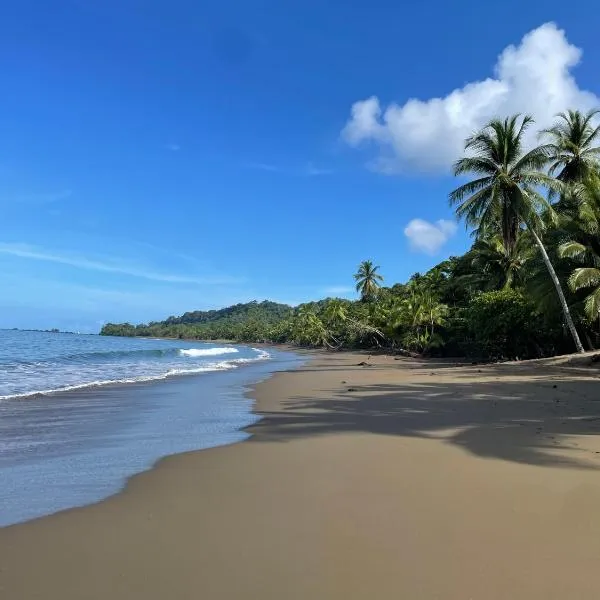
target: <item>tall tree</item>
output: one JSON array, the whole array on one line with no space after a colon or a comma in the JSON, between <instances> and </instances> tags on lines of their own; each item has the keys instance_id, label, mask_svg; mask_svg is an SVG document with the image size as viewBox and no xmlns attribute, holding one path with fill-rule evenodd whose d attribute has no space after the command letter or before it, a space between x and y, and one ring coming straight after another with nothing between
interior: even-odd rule
<instances>
[{"instance_id":1,"label":"tall tree","mask_svg":"<svg viewBox=\"0 0 600 600\"><path fill-rule=\"evenodd\" d=\"M371 301L376 297L380 284L383 280L383 276L378 273L380 267L374 265L372 261L367 260L360 263L357 273L353 276L356 282L356 290L360 293L362 301Z\"/></svg>"},{"instance_id":2,"label":"tall tree","mask_svg":"<svg viewBox=\"0 0 600 600\"><path fill-rule=\"evenodd\" d=\"M526 130L534 122L530 116L515 115L503 120L493 119L481 130L466 140L465 149L469 154L456 162L454 168L455 175L476 174L477 178L460 186L450 194L450 203L456 207L457 216L465 220L468 225L474 227L476 236L480 238L496 233L500 235L507 251L513 252L522 227L528 228L539 249L560 301L566 323L578 351L583 353L583 348L573 321L560 283L540 236L544 228L541 212L552 216L553 211L546 199L538 192L539 186L545 186L549 189L559 191L564 187L558 181L542 171L549 161L551 149L548 145L536 147L527 152L523 152L523 138Z\"/></svg>"}]
</instances>

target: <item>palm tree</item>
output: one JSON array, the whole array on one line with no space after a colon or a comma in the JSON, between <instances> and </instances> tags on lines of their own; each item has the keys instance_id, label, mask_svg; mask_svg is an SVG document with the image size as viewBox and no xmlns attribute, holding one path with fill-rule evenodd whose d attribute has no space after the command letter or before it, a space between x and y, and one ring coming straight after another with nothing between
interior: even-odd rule
<instances>
[{"instance_id":1,"label":"palm tree","mask_svg":"<svg viewBox=\"0 0 600 600\"><path fill-rule=\"evenodd\" d=\"M349 302L337 298L328 300L323 312L322 316L329 325L335 328L344 328L348 331L363 336L368 335L379 345L380 340L385 340L384 334L376 327L369 324L366 319L358 320L350 316L348 308Z\"/></svg>"},{"instance_id":2,"label":"palm tree","mask_svg":"<svg viewBox=\"0 0 600 600\"><path fill-rule=\"evenodd\" d=\"M572 231L575 224L578 229L574 231L576 238L563 243L558 248L559 256L572 258L585 265L574 270L569 279L569 285L574 292L584 288L595 288L585 299L585 311L588 318L592 321L600 317L600 177L592 174L585 183L573 185L574 196L578 199L578 218L573 220L570 224Z\"/></svg>"},{"instance_id":3,"label":"palm tree","mask_svg":"<svg viewBox=\"0 0 600 600\"><path fill-rule=\"evenodd\" d=\"M292 329L292 337L294 341L302 345L317 346L324 346L328 348L333 348L339 346L339 342L331 333L311 308L307 306L301 306L298 310L293 320ZM330 342L334 342L335 346Z\"/></svg>"},{"instance_id":4,"label":"palm tree","mask_svg":"<svg viewBox=\"0 0 600 600\"><path fill-rule=\"evenodd\" d=\"M500 234L506 252L513 252L520 232L524 226L529 230L540 251L559 298L566 322L578 351L583 353L583 349L559 281L539 234L544 228L544 222L541 215L542 211L552 217L554 213L548 202L536 189L542 185L551 190L560 191L565 187L557 180L542 172L549 159L551 148L547 146L540 146L523 153L523 137L526 130L534 121L530 116L524 116L519 125L519 115L515 115L502 121L497 119L491 121L481 130L466 140L465 150L473 153L458 160L454 167L455 176L474 172L479 177L458 187L450 195L450 203L456 206L456 215L474 228L476 237L482 238L494 233Z\"/></svg>"},{"instance_id":5,"label":"palm tree","mask_svg":"<svg viewBox=\"0 0 600 600\"><path fill-rule=\"evenodd\" d=\"M380 284L379 282L383 281L383 277L377 272L380 267L374 265L372 261L367 260L360 263L357 273L353 276L356 282L356 290L360 293L362 301L371 301L376 297Z\"/></svg>"},{"instance_id":6,"label":"palm tree","mask_svg":"<svg viewBox=\"0 0 600 600\"><path fill-rule=\"evenodd\" d=\"M584 288L594 288L592 292L585 298L585 311L588 318L592 321L600 317L600 255L596 254L591 248L577 242L573 241L564 243L560 246L559 250L561 257L571 257L594 266L579 267L575 269L569 279L569 285L574 292Z\"/></svg>"},{"instance_id":7,"label":"palm tree","mask_svg":"<svg viewBox=\"0 0 600 600\"><path fill-rule=\"evenodd\" d=\"M323 316L325 320L335 326L345 322L348 317L347 303L338 298L328 299L323 312Z\"/></svg>"},{"instance_id":8,"label":"palm tree","mask_svg":"<svg viewBox=\"0 0 600 600\"><path fill-rule=\"evenodd\" d=\"M426 276L418 278L413 278L407 285L407 296L393 306L390 314L388 330L392 336L398 331L405 330L401 340L408 347L422 352L428 349L441 345L443 341L440 335L435 331L436 327L444 324L448 311L448 306L440 302L439 297L432 288Z\"/></svg>"},{"instance_id":9,"label":"palm tree","mask_svg":"<svg viewBox=\"0 0 600 600\"><path fill-rule=\"evenodd\" d=\"M478 239L469 252L473 273L465 276L470 282L479 284L482 289L495 290L517 286L523 284L525 266L531 257L532 251L529 237L524 232L520 232L513 249L506 250L501 237L497 235L487 238Z\"/></svg>"},{"instance_id":10,"label":"palm tree","mask_svg":"<svg viewBox=\"0 0 600 600\"><path fill-rule=\"evenodd\" d=\"M594 144L600 135L600 126L594 126L593 121L600 112L600 110L591 110L585 114L579 111L570 110L565 113L558 113L557 122L551 127L542 131L541 135L549 138L548 150L551 162L549 174L566 183L581 182L585 180L599 168L600 147Z\"/></svg>"}]
</instances>

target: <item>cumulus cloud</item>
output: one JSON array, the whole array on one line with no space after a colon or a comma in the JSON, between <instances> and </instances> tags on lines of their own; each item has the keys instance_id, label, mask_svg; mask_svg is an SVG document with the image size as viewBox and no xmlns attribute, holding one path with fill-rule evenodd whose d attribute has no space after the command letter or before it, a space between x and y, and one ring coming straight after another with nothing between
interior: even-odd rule
<instances>
[{"instance_id":1,"label":"cumulus cloud","mask_svg":"<svg viewBox=\"0 0 600 600\"><path fill-rule=\"evenodd\" d=\"M540 128L549 126L557 113L570 108L586 110L600 105L600 100L593 93L579 88L570 72L581 60L582 51L568 42L564 32L553 23L547 23L525 35L518 46L510 45L499 55L493 77L467 84L444 97L425 100L410 99L402 105L392 103L384 109L376 96L355 103L351 110L351 117L342 132L342 136L352 147L368 141L378 144L381 152L371 165L375 169L388 174L410 169L447 172L451 165L462 154L465 138L494 117L502 117L518 113L531 114Z\"/></svg>"},{"instance_id":2,"label":"cumulus cloud","mask_svg":"<svg viewBox=\"0 0 600 600\"><path fill-rule=\"evenodd\" d=\"M457 227L456 222L441 219L433 223L418 218L410 221L404 229L404 234L408 238L411 249L433 255L456 233Z\"/></svg>"}]
</instances>

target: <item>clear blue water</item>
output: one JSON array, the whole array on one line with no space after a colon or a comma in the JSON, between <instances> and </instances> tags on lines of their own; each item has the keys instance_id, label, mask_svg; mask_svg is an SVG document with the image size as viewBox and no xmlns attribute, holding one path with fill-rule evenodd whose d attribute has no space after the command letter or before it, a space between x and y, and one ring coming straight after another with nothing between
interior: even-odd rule
<instances>
[{"instance_id":1,"label":"clear blue water","mask_svg":"<svg viewBox=\"0 0 600 600\"><path fill-rule=\"evenodd\" d=\"M244 396L248 386L267 377L273 372L298 366L303 360L295 354L272 349L255 349L247 346L164 340L117 338L34 332L0 331L0 527L100 500L120 490L129 476L149 468L160 458L171 454L241 441L248 435L240 430L255 421L251 401Z\"/></svg>"}]
</instances>

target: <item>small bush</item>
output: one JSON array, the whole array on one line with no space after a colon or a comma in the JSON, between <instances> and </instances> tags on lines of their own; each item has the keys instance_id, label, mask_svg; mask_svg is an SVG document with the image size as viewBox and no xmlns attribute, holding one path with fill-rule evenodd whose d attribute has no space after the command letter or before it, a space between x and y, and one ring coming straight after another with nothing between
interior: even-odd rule
<instances>
[{"instance_id":1,"label":"small bush","mask_svg":"<svg viewBox=\"0 0 600 600\"><path fill-rule=\"evenodd\" d=\"M475 297L465 313L467 331L472 339L479 354L484 357L494 359L532 358L542 356L550 352L556 332L549 332L544 325L544 319L536 310L535 306L519 291L510 289L505 290L486 292Z\"/></svg>"}]
</instances>

